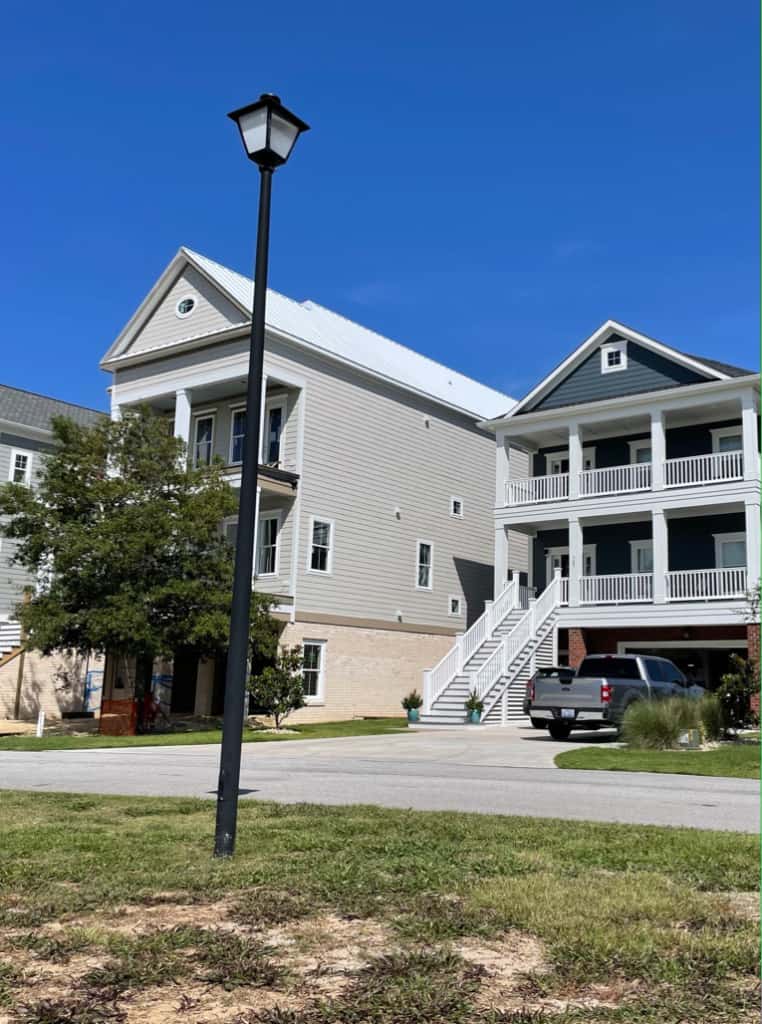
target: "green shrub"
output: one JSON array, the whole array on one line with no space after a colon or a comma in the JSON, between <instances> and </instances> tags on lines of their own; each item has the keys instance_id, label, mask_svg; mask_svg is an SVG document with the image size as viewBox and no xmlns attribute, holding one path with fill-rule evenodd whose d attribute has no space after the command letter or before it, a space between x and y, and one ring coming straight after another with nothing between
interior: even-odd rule
<instances>
[{"instance_id":1,"label":"green shrub","mask_svg":"<svg viewBox=\"0 0 762 1024\"><path fill-rule=\"evenodd\" d=\"M724 724L727 729L740 730L746 726L756 724L757 718L751 707L751 699L754 694L759 693L760 687L759 674L755 663L735 654L730 654L730 671L721 677L721 685L717 692L723 711Z\"/></svg>"},{"instance_id":2,"label":"green shrub","mask_svg":"<svg viewBox=\"0 0 762 1024\"><path fill-rule=\"evenodd\" d=\"M684 698L671 698L652 701L640 700L631 705L625 713L622 724L622 738L629 745L636 748L655 749L670 749L676 747L678 736L688 729L699 728L701 723L698 702Z\"/></svg>"},{"instance_id":3,"label":"green shrub","mask_svg":"<svg viewBox=\"0 0 762 1024\"><path fill-rule=\"evenodd\" d=\"M723 709L719 699L715 694L705 694L698 703L698 707L703 736L707 741L718 741L724 738L726 730Z\"/></svg>"}]
</instances>

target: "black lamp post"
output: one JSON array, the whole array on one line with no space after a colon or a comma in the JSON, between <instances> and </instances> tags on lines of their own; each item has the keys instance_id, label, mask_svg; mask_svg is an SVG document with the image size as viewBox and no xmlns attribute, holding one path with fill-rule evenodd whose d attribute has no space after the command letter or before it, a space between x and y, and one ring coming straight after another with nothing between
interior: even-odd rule
<instances>
[{"instance_id":1,"label":"black lamp post","mask_svg":"<svg viewBox=\"0 0 762 1024\"><path fill-rule=\"evenodd\" d=\"M243 448L229 646L226 672L223 729L218 787L214 854L218 857L232 856L235 846L243 723L249 648L249 625L253 568L257 481L260 439L261 393L263 368L271 187L273 170L286 162L298 137L309 126L283 107L277 95L263 94L258 101L227 115L237 123L247 156L260 167L260 186L254 288L246 410L246 429Z\"/></svg>"}]
</instances>

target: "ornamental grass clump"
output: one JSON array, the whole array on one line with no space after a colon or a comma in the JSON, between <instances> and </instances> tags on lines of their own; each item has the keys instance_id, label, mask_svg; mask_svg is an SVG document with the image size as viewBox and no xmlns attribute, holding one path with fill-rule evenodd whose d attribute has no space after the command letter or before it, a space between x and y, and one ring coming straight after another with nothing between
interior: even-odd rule
<instances>
[{"instance_id":1,"label":"ornamental grass clump","mask_svg":"<svg viewBox=\"0 0 762 1024\"><path fill-rule=\"evenodd\" d=\"M678 746L678 737L688 729L697 729L701 727L701 720L699 702L684 698L669 698L669 699L649 701L640 700L631 705L625 713L622 724L622 738L631 747L645 749L670 749Z\"/></svg>"},{"instance_id":2,"label":"ornamental grass clump","mask_svg":"<svg viewBox=\"0 0 762 1024\"><path fill-rule=\"evenodd\" d=\"M702 734L705 740L716 742L726 737L726 725L724 711L720 699L714 694L706 694L699 702L699 712L701 723Z\"/></svg>"}]
</instances>

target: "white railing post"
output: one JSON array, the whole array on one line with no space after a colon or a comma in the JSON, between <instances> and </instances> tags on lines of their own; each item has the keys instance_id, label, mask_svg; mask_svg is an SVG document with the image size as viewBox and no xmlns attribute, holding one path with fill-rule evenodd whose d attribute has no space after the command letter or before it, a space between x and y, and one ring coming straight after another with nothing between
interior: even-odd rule
<instances>
[{"instance_id":1,"label":"white railing post","mask_svg":"<svg viewBox=\"0 0 762 1024\"><path fill-rule=\"evenodd\" d=\"M457 649L457 673L459 674L463 671L464 663L463 638L463 633L457 633L455 636L455 645Z\"/></svg>"}]
</instances>

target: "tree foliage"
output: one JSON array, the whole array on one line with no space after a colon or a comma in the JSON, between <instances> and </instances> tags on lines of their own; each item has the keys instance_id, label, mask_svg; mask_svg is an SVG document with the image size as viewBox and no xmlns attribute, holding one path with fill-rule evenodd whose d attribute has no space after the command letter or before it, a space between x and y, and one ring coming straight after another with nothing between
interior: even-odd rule
<instances>
[{"instance_id":1,"label":"tree foliage","mask_svg":"<svg viewBox=\"0 0 762 1024\"><path fill-rule=\"evenodd\" d=\"M0 515L7 517L2 532L19 543L14 560L38 578L38 586L16 610L31 646L45 653L58 649L140 655L169 655L178 648L190 646L209 656L227 647L233 575L233 549L221 531L221 520L237 513L237 498L223 476L221 464L188 468L184 443L171 435L167 420L143 409L127 412L120 421L103 420L88 428L61 417L53 420L54 449L43 461L34 487L10 483L0 487ZM277 627L268 614L270 599L252 596L252 634L260 653L271 656L277 644Z\"/></svg>"},{"instance_id":2,"label":"tree foliage","mask_svg":"<svg viewBox=\"0 0 762 1024\"><path fill-rule=\"evenodd\" d=\"M290 713L303 707L305 703L302 672L303 662L302 648L298 645L292 647L284 646L276 654L273 664L265 666L259 675L253 676L249 684L249 690L256 704L263 708L266 714L274 719L276 729L280 728L281 723Z\"/></svg>"},{"instance_id":3,"label":"tree foliage","mask_svg":"<svg viewBox=\"0 0 762 1024\"><path fill-rule=\"evenodd\" d=\"M754 663L736 654L730 654L731 671L721 676L721 684L717 691L726 728L736 730L755 722L756 718L751 706L751 698L755 693L759 693L760 685L758 670Z\"/></svg>"}]
</instances>

